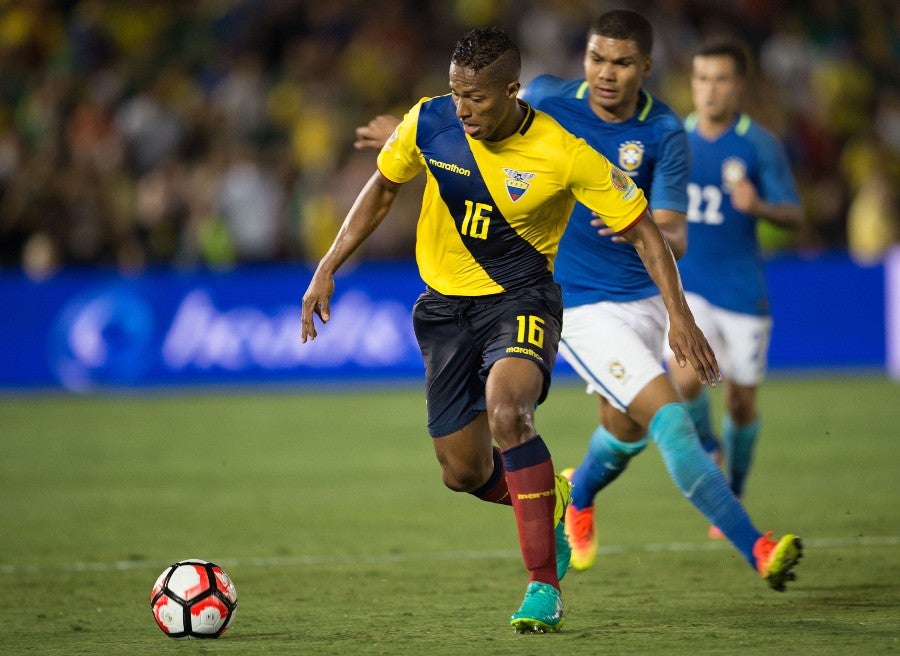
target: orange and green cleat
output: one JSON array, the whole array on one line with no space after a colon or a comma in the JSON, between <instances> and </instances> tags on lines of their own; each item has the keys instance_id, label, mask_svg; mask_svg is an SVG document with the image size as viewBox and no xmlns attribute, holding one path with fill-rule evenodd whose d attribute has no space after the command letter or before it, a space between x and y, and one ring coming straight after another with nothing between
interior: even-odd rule
<instances>
[{"instance_id":1,"label":"orange and green cleat","mask_svg":"<svg viewBox=\"0 0 900 656\"><path fill-rule=\"evenodd\" d=\"M774 590L782 592L786 589L786 582L796 580L794 569L803 554L803 547L801 539L797 536L790 534L785 534L779 541L772 540L772 530L757 539L752 552L756 562L756 568L760 574Z\"/></svg>"},{"instance_id":2,"label":"orange and green cleat","mask_svg":"<svg viewBox=\"0 0 900 656\"><path fill-rule=\"evenodd\" d=\"M594 509L592 505L582 510L570 505L565 514L565 531L571 551L571 566L577 570L583 571L591 567L596 559L598 546L598 540L594 525ZM561 476L570 481L574 473L574 469L568 468L561 472Z\"/></svg>"},{"instance_id":3,"label":"orange and green cleat","mask_svg":"<svg viewBox=\"0 0 900 656\"><path fill-rule=\"evenodd\" d=\"M568 479L560 475L556 475L556 504L554 512L557 576L561 581L569 568L571 557L571 549L565 533L565 516L571 497L571 484Z\"/></svg>"}]
</instances>

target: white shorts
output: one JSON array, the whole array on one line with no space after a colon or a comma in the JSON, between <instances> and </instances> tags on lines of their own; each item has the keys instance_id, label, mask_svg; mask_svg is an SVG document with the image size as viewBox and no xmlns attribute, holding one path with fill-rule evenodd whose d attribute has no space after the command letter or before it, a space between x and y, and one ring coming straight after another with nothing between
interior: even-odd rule
<instances>
[{"instance_id":1,"label":"white shorts","mask_svg":"<svg viewBox=\"0 0 900 656\"><path fill-rule=\"evenodd\" d=\"M706 337L713 349L724 377L739 385L748 386L757 386L764 380L767 368L767 357L772 328L772 316L759 316L734 312L712 305L704 297L688 291L685 295L696 322ZM673 356L666 339L666 347L667 358Z\"/></svg>"},{"instance_id":2,"label":"white shorts","mask_svg":"<svg viewBox=\"0 0 900 656\"><path fill-rule=\"evenodd\" d=\"M565 309L563 315L563 326L559 352L587 384L587 392L601 394L614 406L624 412L640 391L654 379L665 372L662 365L663 343L667 333L667 314L661 296L656 296L626 303L602 302Z\"/></svg>"}]
</instances>

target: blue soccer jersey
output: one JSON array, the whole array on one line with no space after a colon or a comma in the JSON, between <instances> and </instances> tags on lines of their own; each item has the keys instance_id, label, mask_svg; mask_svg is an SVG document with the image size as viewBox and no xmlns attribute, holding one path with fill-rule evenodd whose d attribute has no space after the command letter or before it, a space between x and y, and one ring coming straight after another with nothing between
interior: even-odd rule
<instances>
[{"instance_id":1,"label":"blue soccer jersey","mask_svg":"<svg viewBox=\"0 0 900 656\"><path fill-rule=\"evenodd\" d=\"M745 115L741 115L730 129L712 140L705 139L696 129L696 117L692 115L686 121L691 156L689 192L688 227L688 250L678 264L685 289L701 295L714 305L735 312L761 316L770 314L761 253L757 238L757 221L755 217L735 210L730 202L730 184L745 177L755 186L760 197L770 204L801 204L784 149L774 136Z\"/></svg>"},{"instance_id":2,"label":"blue soccer jersey","mask_svg":"<svg viewBox=\"0 0 900 656\"><path fill-rule=\"evenodd\" d=\"M582 80L566 80L544 74L528 84L521 96L533 106L546 112L569 131L585 140L631 177L647 196L651 210L664 209L685 213L687 209L687 139L681 119L668 107L642 90L636 114L624 122L608 123L597 116L589 105L587 83ZM601 237L590 223L591 211L582 204L577 203L561 240L553 275L563 289L564 306L570 307L602 301L622 302L641 299L660 293L631 244L614 243L611 237Z\"/></svg>"}]
</instances>

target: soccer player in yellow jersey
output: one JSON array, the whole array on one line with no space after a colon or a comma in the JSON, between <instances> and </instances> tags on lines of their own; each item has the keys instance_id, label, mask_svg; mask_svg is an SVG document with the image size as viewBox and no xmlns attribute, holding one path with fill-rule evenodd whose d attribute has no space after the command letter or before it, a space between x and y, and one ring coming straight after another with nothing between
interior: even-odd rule
<instances>
[{"instance_id":1,"label":"soccer player in yellow jersey","mask_svg":"<svg viewBox=\"0 0 900 656\"><path fill-rule=\"evenodd\" d=\"M513 506L524 563L530 574L524 600L509 622L519 632L559 631L564 616L559 581L568 566L568 550L560 522L569 496L568 482L555 476L550 451L535 429L535 408L547 395L561 331L562 306L560 290L551 274L560 238L576 198L634 246L665 300L672 323L670 341L682 367L690 363L702 382L711 384L720 377L715 357L687 307L672 253L649 213L643 193L602 155L518 98L521 54L500 28L478 28L465 35L456 45L449 68L449 95L423 99L409 111L377 157L378 168L357 197L333 243L316 268L302 301L301 340L317 337L314 315L327 324L336 271L383 220L402 185L424 170L427 178L417 230L416 260L426 287L413 308L414 329L425 361L428 429L446 487L469 493L485 501Z\"/></svg>"}]
</instances>

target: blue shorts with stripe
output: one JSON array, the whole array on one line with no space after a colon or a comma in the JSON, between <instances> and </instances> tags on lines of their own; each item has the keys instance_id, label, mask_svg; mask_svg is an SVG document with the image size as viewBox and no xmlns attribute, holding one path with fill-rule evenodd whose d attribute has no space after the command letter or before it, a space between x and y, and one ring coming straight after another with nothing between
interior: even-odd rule
<instances>
[{"instance_id":1,"label":"blue shorts with stripe","mask_svg":"<svg viewBox=\"0 0 900 656\"><path fill-rule=\"evenodd\" d=\"M507 357L525 358L534 361L544 372L544 385L538 404L546 398L557 353L562 323L562 305L560 287L550 278L526 289L519 289L481 297L457 297L441 295L428 287L416 302L413 311L413 326L425 362L428 429L433 438L456 432L475 419L478 414L486 410L485 386L489 370L497 360Z\"/></svg>"}]
</instances>

